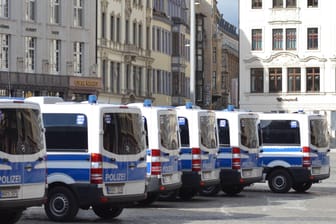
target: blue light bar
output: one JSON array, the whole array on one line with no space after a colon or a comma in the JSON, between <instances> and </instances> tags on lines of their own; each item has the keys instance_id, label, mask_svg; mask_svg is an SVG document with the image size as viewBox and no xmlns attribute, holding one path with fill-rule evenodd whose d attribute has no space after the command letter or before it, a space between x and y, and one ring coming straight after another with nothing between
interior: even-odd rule
<instances>
[{"instance_id":1,"label":"blue light bar","mask_svg":"<svg viewBox=\"0 0 336 224\"><path fill-rule=\"evenodd\" d=\"M145 99L144 102L143 106L144 105L146 107L151 107L152 105L152 101L149 99Z\"/></svg>"},{"instance_id":2,"label":"blue light bar","mask_svg":"<svg viewBox=\"0 0 336 224\"><path fill-rule=\"evenodd\" d=\"M186 102L186 106L185 104L186 108L187 109L192 109L193 107L193 106L192 102Z\"/></svg>"},{"instance_id":3,"label":"blue light bar","mask_svg":"<svg viewBox=\"0 0 336 224\"><path fill-rule=\"evenodd\" d=\"M89 95L88 97L88 101L90 104L94 104L97 103L97 96L95 95Z\"/></svg>"}]
</instances>

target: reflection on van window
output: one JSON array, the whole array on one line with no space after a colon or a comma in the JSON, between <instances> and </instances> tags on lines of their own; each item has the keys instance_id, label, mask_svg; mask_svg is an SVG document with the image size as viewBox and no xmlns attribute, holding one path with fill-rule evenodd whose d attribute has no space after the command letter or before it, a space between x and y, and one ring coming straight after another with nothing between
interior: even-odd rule
<instances>
[{"instance_id":1,"label":"reflection on van window","mask_svg":"<svg viewBox=\"0 0 336 224\"><path fill-rule=\"evenodd\" d=\"M216 134L216 130L215 126L216 124L216 120L214 116L200 116L200 130L201 144L206 147L209 148L215 148L217 147Z\"/></svg>"},{"instance_id":2,"label":"reflection on van window","mask_svg":"<svg viewBox=\"0 0 336 224\"><path fill-rule=\"evenodd\" d=\"M310 120L310 138L311 144L317 147L328 147L329 143L328 131L327 130L327 121L323 119L312 119L314 120Z\"/></svg>"},{"instance_id":3,"label":"reflection on van window","mask_svg":"<svg viewBox=\"0 0 336 224\"><path fill-rule=\"evenodd\" d=\"M240 132L241 144L249 148L257 148L258 146L258 142L257 123L257 119L255 118L243 118L241 119L240 120Z\"/></svg>"},{"instance_id":4,"label":"reflection on van window","mask_svg":"<svg viewBox=\"0 0 336 224\"><path fill-rule=\"evenodd\" d=\"M48 151L81 151L85 152L88 150L87 117L83 114L58 114L48 113L43 115L44 126L46 130L45 134L46 138L46 146Z\"/></svg>"},{"instance_id":5,"label":"reflection on van window","mask_svg":"<svg viewBox=\"0 0 336 224\"><path fill-rule=\"evenodd\" d=\"M105 113L103 117L103 129L104 133L103 138L103 143L104 149L113 153L122 155L135 154L140 153L144 149L143 126L142 116L140 114L124 113Z\"/></svg>"},{"instance_id":6,"label":"reflection on van window","mask_svg":"<svg viewBox=\"0 0 336 224\"><path fill-rule=\"evenodd\" d=\"M220 146L230 146L230 130L229 121L226 119L218 119L217 122L218 122L218 126L219 142Z\"/></svg>"},{"instance_id":7,"label":"reflection on van window","mask_svg":"<svg viewBox=\"0 0 336 224\"><path fill-rule=\"evenodd\" d=\"M174 150L179 148L178 134L177 129L177 120L176 115L172 114L166 114L164 115L160 115L160 131L161 145L165 148L170 150Z\"/></svg>"},{"instance_id":8,"label":"reflection on van window","mask_svg":"<svg viewBox=\"0 0 336 224\"><path fill-rule=\"evenodd\" d=\"M179 126L180 128L180 132L181 146L184 147L189 147L190 145L189 130L188 119L184 117L178 117Z\"/></svg>"},{"instance_id":9,"label":"reflection on van window","mask_svg":"<svg viewBox=\"0 0 336 224\"><path fill-rule=\"evenodd\" d=\"M299 122L295 120L262 120L261 119L259 129L260 127L260 133L261 137L260 140L262 145L300 145L300 129Z\"/></svg>"},{"instance_id":10,"label":"reflection on van window","mask_svg":"<svg viewBox=\"0 0 336 224\"><path fill-rule=\"evenodd\" d=\"M38 110L28 109L0 109L0 151L9 154L33 154L43 150L44 145L43 142L43 135L41 123L41 116Z\"/></svg>"}]
</instances>

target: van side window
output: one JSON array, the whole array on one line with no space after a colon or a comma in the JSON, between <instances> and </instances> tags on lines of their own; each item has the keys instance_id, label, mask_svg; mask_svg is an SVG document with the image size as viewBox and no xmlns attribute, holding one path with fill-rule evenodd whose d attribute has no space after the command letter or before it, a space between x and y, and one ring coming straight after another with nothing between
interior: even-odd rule
<instances>
[{"instance_id":1,"label":"van side window","mask_svg":"<svg viewBox=\"0 0 336 224\"><path fill-rule=\"evenodd\" d=\"M87 119L86 115L82 114L61 114L45 113L43 115L44 125L46 130L45 134L46 138L46 143L47 151L57 151L72 152L70 151L79 152L88 152L88 140Z\"/></svg>"},{"instance_id":2,"label":"van side window","mask_svg":"<svg viewBox=\"0 0 336 224\"><path fill-rule=\"evenodd\" d=\"M219 119L217 120L218 126L219 142L220 146L230 146L230 130L229 121L226 119Z\"/></svg>"},{"instance_id":3,"label":"van side window","mask_svg":"<svg viewBox=\"0 0 336 224\"><path fill-rule=\"evenodd\" d=\"M323 119L312 119L314 120L310 120L310 138L311 144L317 147L328 147L329 143L328 133L327 128L327 121Z\"/></svg>"},{"instance_id":4,"label":"van side window","mask_svg":"<svg viewBox=\"0 0 336 224\"><path fill-rule=\"evenodd\" d=\"M300 145L300 131L299 122L296 120L261 120L260 123L260 134L261 138L260 140L262 145Z\"/></svg>"},{"instance_id":5,"label":"van side window","mask_svg":"<svg viewBox=\"0 0 336 224\"><path fill-rule=\"evenodd\" d=\"M183 117L178 117L179 124L180 130L181 146L184 147L188 147L190 146L189 131L188 121L187 118Z\"/></svg>"},{"instance_id":6,"label":"van side window","mask_svg":"<svg viewBox=\"0 0 336 224\"><path fill-rule=\"evenodd\" d=\"M105 113L103 117L103 129L104 133L103 138L103 143L104 149L113 153L121 155L137 154L141 152L144 148L143 135L143 123L141 114L125 113Z\"/></svg>"},{"instance_id":7,"label":"van side window","mask_svg":"<svg viewBox=\"0 0 336 224\"><path fill-rule=\"evenodd\" d=\"M30 109L0 109L0 151L4 152L8 154L34 154L44 149L43 141L43 135L41 123L41 117L39 111Z\"/></svg>"}]
</instances>

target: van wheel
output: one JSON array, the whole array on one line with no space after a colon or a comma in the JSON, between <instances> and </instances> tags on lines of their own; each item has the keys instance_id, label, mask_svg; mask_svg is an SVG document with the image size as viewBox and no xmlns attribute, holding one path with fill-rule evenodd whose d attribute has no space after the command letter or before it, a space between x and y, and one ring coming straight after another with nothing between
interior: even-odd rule
<instances>
[{"instance_id":1,"label":"van wheel","mask_svg":"<svg viewBox=\"0 0 336 224\"><path fill-rule=\"evenodd\" d=\"M292 182L291 177L287 171L283 170L275 170L269 174L268 181L269 188L275 193L287 193L290 189L292 186Z\"/></svg>"},{"instance_id":2,"label":"van wheel","mask_svg":"<svg viewBox=\"0 0 336 224\"><path fill-rule=\"evenodd\" d=\"M22 213L22 210L17 210L19 211L1 211L0 213L0 217L1 223L5 223L12 224L16 223L21 217Z\"/></svg>"},{"instance_id":3,"label":"van wheel","mask_svg":"<svg viewBox=\"0 0 336 224\"><path fill-rule=\"evenodd\" d=\"M54 221L69 221L73 220L76 215L77 215L79 208L77 201L75 197L71 191L65 187L59 186L61 187L56 187L52 189L48 192L48 198L46 203L44 207L46 213L49 218Z\"/></svg>"},{"instance_id":4,"label":"van wheel","mask_svg":"<svg viewBox=\"0 0 336 224\"><path fill-rule=\"evenodd\" d=\"M312 185L312 182L304 182L302 183L297 183L293 184L292 188L297 192L300 193L306 192Z\"/></svg>"},{"instance_id":5,"label":"van wheel","mask_svg":"<svg viewBox=\"0 0 336 224\"><path fill-rule=\"evenodd\" d=\"M179 191L179 196L182 200L186 201L190 201L197 193L197 191L195 189L191 188L181 188Z\"/></svg>"},{"instance_id":6,"label":"van wheel","mask_svg":"<svg viewBox=\"0 0 336 224\"><path fill-rule=\"evenodd\" d=\"M178 190L172 190L170 191L165 191L160 193L160 195L159 200L164 201L171 201L176 200L176 198L178 194Z\"/></svg>"},{"instance_id":7,"label":"van wheel","mask_svg":"<svg viewBox=\"0 0 336 224\"><path fill-rule=\"evenodd\" d=\"M93 210L96 215L104 219L110 219L114 218L118 216L122 213L123 209L124 208L116 208L114 207L112 208L108 206L100 205L96 205L98 206L93 206Z\"/></svg>"},{"instance_id":8,"label":"van wheel","mask_svg":"<svg viewBox=\"0 0 336 224\"><path fill-rule=\"evenodd\" d=\"M227 193L226 194L230 196L234 196L238 194L243 190L244 186L238 185L233 185L229 186L226 186L222 187L223 192Z\"/></svg>"},{"instance_id":9,"label":"van wheel","mask_svg":"<svg viewBox=\"0 0 336 224\"><path fill-rule=\"evenodd\" d=\"M137 202L141 205L149 205L153 203L158 200L158 199L160 195L161 194L154 192L156 193L147 193L147 198L143 200Z\"/></svg>"},{"instance_id":10,"label":"van wheel","mask_svg":"<svg viewBox=\"0 0 336 224\"><path fill-rule=\"evenodd\" d=\"M203 187L200 192L200 195L205 196L213 196L217 195L220 190L221 190L220 185L212 185L204 187Z\"/></svg>"}]
</instances>

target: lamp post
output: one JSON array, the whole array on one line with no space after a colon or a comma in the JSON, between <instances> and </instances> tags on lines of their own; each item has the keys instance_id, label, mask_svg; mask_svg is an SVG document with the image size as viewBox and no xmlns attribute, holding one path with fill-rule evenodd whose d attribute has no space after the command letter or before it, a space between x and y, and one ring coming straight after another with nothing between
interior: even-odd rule
<instances>
[{"instance_id":1,"label":"lamp post","mask_svg":"<svg viewBox=\"0 0 336 224\"><path fill-rule=\"evenodd\" d=\"M196 41L195 32L195 0L190 0L190 98L193 105L195 105L195 45Z\"/></svg>"}]
</instances>

